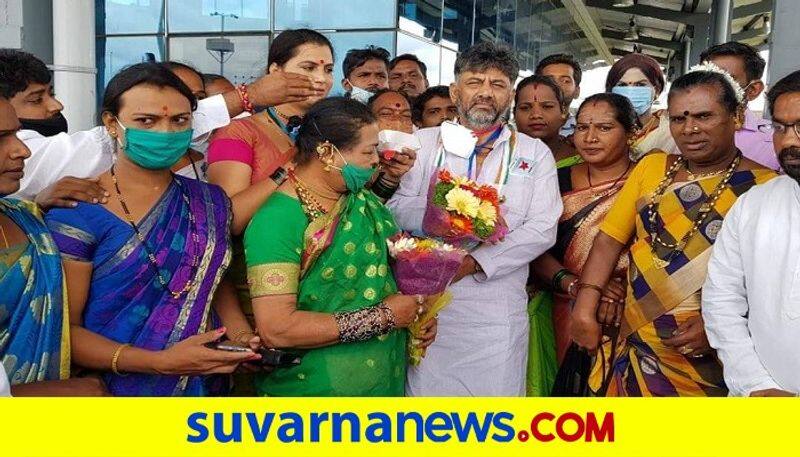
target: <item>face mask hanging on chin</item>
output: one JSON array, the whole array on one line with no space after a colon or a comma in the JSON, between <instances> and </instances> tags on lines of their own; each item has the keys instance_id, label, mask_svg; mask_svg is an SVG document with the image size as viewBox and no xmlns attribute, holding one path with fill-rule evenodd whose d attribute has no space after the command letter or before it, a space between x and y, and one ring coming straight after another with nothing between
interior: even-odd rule
<instances>
[{"instance_id":1,"label":"face mask hanging on chin","mask_svg":"<svg viewBox=\"0 0 800 457\"><path fill-rule=\"evenodd\" d=\"M330 145L342 159L345 165L341 168L331 164L330 167L340 171L344 180L347 190L352 193L355 193L363 189L373 176L376 170L370 167L361 167L350 164L347 161L335 145Z\"/></svg>"},{"instance_id":2,"label":"face mask hanging on chin","mask_svg":"<svg viewBox=\"0 0 800 457\"><path fill-rule=\"evenodd\" d=\"M351 99L358 101L366 105L371 97L375 94L369 91L355 86L350 83L352 89L349 93Z\"/></svg>"},{"instance_id":3,"label":"face mask hanging on chin","mask_svg":"<svg viewBox=\"0 0 800 457\"><path fill-rule=\"evenodd\" d=\"M66 119L61 112L60 112L46 119L28 119L20 118L19 120L23 130L33 130L45 137L49 137L68 132L68 124Z\"/></svg>"},{"instance_id":4,"label":"face mask hanging on chin","mask_svg":"<svg viewBox=\"0 0 800 457\"><path fill-rule=\"evenodd\" d=\"M473 153L478 140L471 130L453 121L444 121L441 125L440 133L444 150L462 158L469 158Z\"/></svg>"}]
</instances>

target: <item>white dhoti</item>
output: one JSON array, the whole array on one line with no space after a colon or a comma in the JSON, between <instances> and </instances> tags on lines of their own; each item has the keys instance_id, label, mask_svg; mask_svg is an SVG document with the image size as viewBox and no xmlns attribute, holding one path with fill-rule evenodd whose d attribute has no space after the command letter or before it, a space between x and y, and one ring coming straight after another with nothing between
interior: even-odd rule
<instances>
[{"instance_id":1,"label":"white dhoti","mask_svg":"<svg viewBox=\"0 0 800 457\"><path fill-rule=\"evenodd\" d=\"M529 328L527 309L527 298L522 287L511 287L502 280L482 284L477 282L470 276L450 288L455 298L439 315L438 331L435 343L429 347L425 357L417 367L409 367L406 389L407 396L524 396Z\"/></svg>"}]
</instances>

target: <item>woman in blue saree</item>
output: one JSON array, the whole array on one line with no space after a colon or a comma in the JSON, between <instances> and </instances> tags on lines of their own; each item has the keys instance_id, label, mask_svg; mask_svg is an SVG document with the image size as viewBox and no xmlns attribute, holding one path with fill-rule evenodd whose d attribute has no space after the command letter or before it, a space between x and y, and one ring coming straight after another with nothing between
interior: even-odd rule
<instances>
[{"instance_id":1,"label":"woman in blue saree","mask_svg":"<svg viewBox=\"0 0 800 457\"><path fill-rule=\"evenodd\" d=\"M170 167L186 153L191 137L191 113L197 104L189 89L162 64L146 63L125 68L110 81L103 100L103 123L119 145L114 166L98 178L102 187L111 190L112 196L102 205L79 203L74 208L50 210L45 219L62 254L69 294L71 338L75 365L102 372L111 394L126 396L197 396L219 394L225 390L225 378L204 375L232 372L240 363L260 358L251 351L237 353L211 349L204 344L220 339L227 332L232 340L253 332L238 309L212 309L212 297L230 259L229 232L231 213L229 200L218 187L171 174ZM254 337L248 341L255 347L259 342Z\"/></svg>"},{"instance_id":2,"label":"woman in blue saree","mask_svg":"<svg viewBox=\"0 0 800 457\"><path fill-rule=\"evenodd\" d=\"M58 251L44 223L38 206L31 202L0 198L0 362L9 378L12 394L16 396L29 395L99 395L103 393L102 383L95 379L69 379L70 364L69 328L66 322L67 302L64 294L62 269ZM30 155L30 151L16 136L20 124L12 107L6 99L0 97L0 197L14 193L18 190L24 162Z\"/></svg>"}]
</instances>

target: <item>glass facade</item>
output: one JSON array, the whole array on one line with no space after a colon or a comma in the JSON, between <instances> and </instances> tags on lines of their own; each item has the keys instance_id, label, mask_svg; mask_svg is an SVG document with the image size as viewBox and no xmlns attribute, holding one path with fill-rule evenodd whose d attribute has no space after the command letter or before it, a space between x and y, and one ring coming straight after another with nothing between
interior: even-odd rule
<instances>
[{"instance_id":1,"label":"glass facade","mask_svg":"<svg viewBox=\"0 0 800 457\"><path fill-rule=\"evenodd\" d=\"M334 45L336 64L334 93L341 93L341 63L347 50L372 45L384 47L394 55L411 52L427 63L430 84L448 84L453 81L452 69L457 55L477 41L486 40L504 42L513 47L519 56L523 72L531 72L540 58L554 52L572 52L579 56L581 50L570 48L575 39L564 25L570 18L558 0L96 0L98 94L102 94L106 81L124 66L150 59L181 61L194 66L202 72L221 73L235 83L250 81L264 73L270 40L284 29L311 28L323 32ZM219 53L206 50L207 39L223 36L233 43L234 51L224 55L226 61L221 64Z\"/></svg>"}]
</instances>

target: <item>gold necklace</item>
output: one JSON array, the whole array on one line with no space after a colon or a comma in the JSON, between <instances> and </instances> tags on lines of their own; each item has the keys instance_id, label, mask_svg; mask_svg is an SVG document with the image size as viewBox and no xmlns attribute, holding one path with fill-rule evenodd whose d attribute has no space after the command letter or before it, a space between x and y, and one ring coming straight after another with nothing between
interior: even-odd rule
<instances>
[{"instance_id":1,"label":"gold necklace","mask_svg":"<svg viewBox=\"0 0 800 457\"><path fill-rule=\"evenodd\" d=\"M300 180L291 168L287 173L289 178L292 182L298 197L301 203L302 208L307 217L311 220L315 219L327 213L327 211L313 195L312 191Z\"/></svg>"},{"instance_id":2,"label":"gold necklace","mask_svg":"<svg viewBox=\"0 0 800 457\"><path fill-rule=\"evenodd\" d=\"M693 173L689 168L687 163L686 170L688 179L691 181L699 180L700 179L710 177L717 176L725 172L727 170L718 170L710 172L706 172L697 174Z\"/></svg>"},{"instance_id":3,"label":"gold necklace","mask_svg":"<svg viewBox=\"0 0 800 457\"><path fill-rule=\"evenodd\" d=\"M651 196L650 202L647 207L648 216L651 253L655 267L661 269L666 268L677 255L683 251L689 241L699 230L713 209L716 202L720 197L734 173L742 158L741 152L737 152L734 158L728 166L722 179L717 185L709 198L701 206L690 230L676 243L665 242L660 236L656 221L660 199L667 187L671 184L681 167L686 165L688 170L688 161L681 156L670 168ZM666 259L662 259L657 253L657 245L667 249L671 250Z\"/></svg>"}]
</instances>

